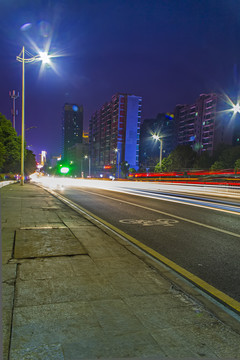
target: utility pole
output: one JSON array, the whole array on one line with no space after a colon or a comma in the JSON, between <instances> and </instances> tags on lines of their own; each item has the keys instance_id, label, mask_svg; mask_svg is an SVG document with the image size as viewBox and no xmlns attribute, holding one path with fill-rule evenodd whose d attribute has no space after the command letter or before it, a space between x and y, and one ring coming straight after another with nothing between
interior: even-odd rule
<instances>
[{"instance_id":1,"label":"utility pole","mask_svg":"<svg viewBox=\"0 0 240 360\"><path fill-rule=\"evenodd\" d=\"M9 95L13 100L13 107L11 111L12 115L12 121L13 127L15 130L16 123L15 118L17 114L15 105L15 101L19 96L19 92L16 94L15 90L11 91L13 92L9 91Z\"/></svg>"}]
</instances>

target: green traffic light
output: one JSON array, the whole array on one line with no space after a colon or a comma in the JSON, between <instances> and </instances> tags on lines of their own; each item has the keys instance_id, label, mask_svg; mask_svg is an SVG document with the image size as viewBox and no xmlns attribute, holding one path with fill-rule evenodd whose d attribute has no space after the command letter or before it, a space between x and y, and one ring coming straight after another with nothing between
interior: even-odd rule
<instances>
[{"instance_id":1,"label":"green traffic light","mask_svg":"<svg viewBox=\"0 0 240 360\"><path fill-rule=\"evenodd\" d=\"M60 172L63 174L67 174L69 172L69 168L67 167L61 167Z\"/></svg>"}]
</instances>

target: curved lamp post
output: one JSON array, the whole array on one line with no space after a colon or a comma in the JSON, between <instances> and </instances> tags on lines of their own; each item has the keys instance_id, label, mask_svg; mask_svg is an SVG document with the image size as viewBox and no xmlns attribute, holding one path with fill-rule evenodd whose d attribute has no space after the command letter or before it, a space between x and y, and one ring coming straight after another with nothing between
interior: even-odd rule
<instances>
[{"instance_id":1,"label":"curved lamp post","mask_svg":"<svg viewBox=\"0 0 240 360\"><path fill-rule=\"evenodd\" d=\"M160 160L159 165L160 163L160 167L161 169L162 161L162 154L163 142L162 137L161 139L158 135L154 134L153 136L152 134L152 138L155 140L159 141L160 143Z\"/></svg>"},{"instance_id":2,"label":"curved lamp post","mask_svg":"<svg viewBox=\"0 0 240 360\"><path fill-rule=\"evenodd\" d=\"M22 64L22 129L21 136L22 134L21 141L21 185L24 185L24 152L25 122L25 63L29 63L37 61L41 61L44 63L48 63L50 62L50 58L46 52L39 52L39 54L35 56L26 51L24 45L19 55L16 57L17 61L21 62ZM27 59L25 56L27 53Z\"/></svg>"}]
</instances>

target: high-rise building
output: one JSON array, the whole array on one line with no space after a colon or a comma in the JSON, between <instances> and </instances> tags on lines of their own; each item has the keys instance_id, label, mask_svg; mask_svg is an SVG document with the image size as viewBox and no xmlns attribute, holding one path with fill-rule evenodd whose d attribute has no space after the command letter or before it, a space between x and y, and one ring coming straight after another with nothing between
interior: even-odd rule
<instances>
[{"instance_id":1,"label":"high-rise building","mask_svg":"<svg viewBox=\"0 0 240 360\"><path fill-rule=\"evenodd\" d=\"M219 95L212 93L214 94L202 94L193 105L177 105L175 109L175 120L177 139L177 143L181 145L190 145L196 151L200 152L208 151L211 155L215 151L219 144L222 143L233 145L233 127L229 119L230 113L223 110L227 107Z\"/></svg>"},{"instance_id":2,"label":"high-rise building","mask_svg":"<svg viewBox=\"0 0 240 360\"><path fill-rule=\"evenodd\" d=\"M45 151L41 151L41 165L44 166L47 160L47 152Z\"/></svg>"},{"instance_id":3,"label":"high-rise building","mask_svg":"<svg viewBox=\"0 0 240 360\"><path fill-rule=\"evenodd\" d=\"M93 171L97 176L100 172L104 172L104 168L110 169L119 166L122 161L127 161L130 166L137 169L139 164L139 140L142 102L142 98L138 96L118 93L112 97L111 101L106 103L91 116L89 127L89 142L91 162Z\"/></svg>"},{"instance_id":4,"label":"high-rise building","mask_svg":"<svg viewBox=\"0 0 240 360\"><path fill-rule=\"evenodd\" d=\"M83 127L83 106L79 106L75 104L65 104L64 107L63 115L62 138L63 136L62 143L62 152L63 158L66 162L70 160L69 155L69 148L70 148L76 144L82 143Z\"/></svg>"},{"instance_id":5,"label":"high-rise building","mask_svg":"<svg viewBox=\"0 0 240 360\"><path fill-rule=\"evenodd\" d=\"M159 113L155 119L145 119L141 125L140 130L140 156L139 154L140 161L140 165L145 168L153 168L159 160L160 154L160 142L153 139L153 135L157 135L161 138L163 146L162 153L163 158L168 156L172 150L176 147L176 142L174 128L174 115L170 113Z\"/></svg>"}]
</instances>

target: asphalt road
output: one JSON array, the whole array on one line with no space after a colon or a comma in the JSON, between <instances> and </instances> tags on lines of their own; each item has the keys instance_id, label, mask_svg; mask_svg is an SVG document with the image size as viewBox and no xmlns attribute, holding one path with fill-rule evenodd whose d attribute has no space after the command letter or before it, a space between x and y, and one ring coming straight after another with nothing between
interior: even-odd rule
<instances>
[{"instance_id":1,"label":"asphalt road","mask_svg":"<svg viewBox=\"0 0 240 360\"><path fill-rule=\"evenodd\" d=\"M131 190L125 193L87 187L80 187L74 188L69 186L63 188L59 193L100 217L164 256L234 299L240 302L240 204L239 200L229 198L206 195L182 194L161 193L154 191L138 191L139 195L131 195Z\"/></svg>"}]
</instances>

